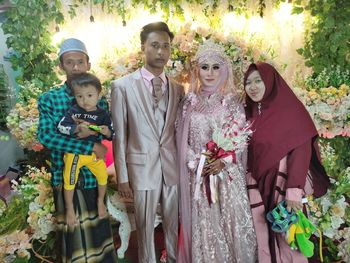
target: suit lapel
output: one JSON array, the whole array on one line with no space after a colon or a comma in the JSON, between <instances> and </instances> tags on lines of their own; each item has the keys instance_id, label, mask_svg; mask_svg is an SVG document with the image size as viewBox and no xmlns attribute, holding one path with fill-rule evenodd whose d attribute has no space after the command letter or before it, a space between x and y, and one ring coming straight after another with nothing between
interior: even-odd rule
<instances>
[{"instance_id":1,"label":"suit lapel","mask_svg":"<svg viewBox=\"0 0 350 263\"><path fill-rule=\"evenodd\" d=\"M174 109L176 97L175 90L172 86L169 77L168 80L168 105L165 119L165 123L164 126L163 133L165 133L168 125L171 120L174 113Z\"/></svg>"},{"instance_id":2,"label":"suit lapel","mask_svg":"<svg viewBox=\"0 0 350 263\"><path fill-rule=\"evenodd\" d=\"M141 109L141 110L150 126L151 126L153 131L157 138L161 137L160 136L156 123L154 116L153 109L153 105L144 82L140 73L140 69L132 75L133 77L134 82L132 84L132 89L135 93L135 97Z\"/></svg>"}]
</instances>

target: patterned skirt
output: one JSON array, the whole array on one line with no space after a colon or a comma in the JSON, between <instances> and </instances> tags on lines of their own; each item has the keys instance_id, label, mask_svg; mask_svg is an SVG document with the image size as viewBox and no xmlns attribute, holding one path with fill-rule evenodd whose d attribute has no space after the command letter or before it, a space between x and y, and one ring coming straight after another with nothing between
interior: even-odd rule
<instances>
[{"instance_id":1,"label":"patterned skirt","mask_svg":"<svg viewBox=\"0 0 350 263\"><path fill-rule=\"evenodd\" d=\"M73 199L75 211L79 221L78 225L74 227L68 227L65 223L65 214L63 193L62 188L54 189L54 195L57 223L56 243L57 253L57 262L72 263L70 262L99 263L110 263L117 262L117 256L115 252L114 244L110 225L109 218L99 219L97 211L97 189L80 189L76 188Z\"/></svg>"},{"instance_id":2,"label":"patterned skirt","mask_svg":"<svg viewBox=\"0 0 350 263\"><path fill-rule=\"evenodd\" d=\"M247 175L247 183L248 193L250 201L255 229L256 231L258 246L258 255L259 263L301 263L308 262L307 258L302 255L299 251L291 250L285 239L285 234L281 234L273 232L265 217L267 212L260 192L256 181L249 172ZM285 199L286 190L287 168L286 166L287 160L285 156L280 162L273 189L272 198L274 206Z\"/></svg>"}]
</instances>

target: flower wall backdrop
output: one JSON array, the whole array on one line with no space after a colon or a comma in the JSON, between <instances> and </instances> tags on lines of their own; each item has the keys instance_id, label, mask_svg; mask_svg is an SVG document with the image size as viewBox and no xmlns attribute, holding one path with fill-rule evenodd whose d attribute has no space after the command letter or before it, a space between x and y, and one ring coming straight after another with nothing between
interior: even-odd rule
<instances>
[{"instance_id":1,"label":"flower wall backdrop","mask_svg":"<svg viewBox=\"0 0 350 263\"><path fill-rule=\"evenodd\" d=\"M303 46L304 26L305 14L292 14L292 5L281 1L279 5L273 8L276 1L266 1L269 8L265 9L263 19L259 14L255 1L241 1L250 2L245 13L237 13L230 11L225 1L214 10L210 11L207 7L208 3L201 5L192 4L185 1L178 1L185 10L181 16L173 9L168 20L169 27L176 32L188 29L196 31L207 38L209 31L216 32L226 39L239 38L244 46L245 42L256 48L256 53L258 49L267 50L273 55L275 63L284 66L284 76L291 81L295 71L301 69L307 72L311 71L302 65L303 58L295 50ZM136 52L140 50L139 32L143 25L152 22L164 20L166 13L157 3L154 7L157 11L138 6L129 5L127 21L123 24L123 19L114 12L108 13L99 6L79 6L76 10L77 16L72 19L66 20L59 27L59 31L53 35L53 44L57 45L66 37L77 37L85 42L91 58L92 68L104 78L104 73L100 70L105 58L114 62L124 53ZM188 46L187 41L192 42L191 35L188 34L189 39L183 38L182 48L185 53ZM62 1L64 12L68 13L71 1ZM94 23L89 22L92 14L94 18ZM56 29L53 24L52 31ZM206 7L208 11L205 16Z\"/></svg>"},{"instance_id":2,"label":"flower wall backdrop","mask_svg":"<svg viewBox=\"0 0 350 263\"><path fill-rule=\"evenodd\" d=\"M64 38L75 37L82 39L87 45L94 72L105 84L105 94L109 95L109 82L133 71L143 64L138 35L141 27L147 23L166 19L171 28L176 34L173 44L172 56L166 69L171 76L186 86L189 81L189 62L203 40L210 38L223 45L234 66L235 84L241 92L243 73L251 61L263 60L275 64L309 110L321 135L322 155L326 169L332 180L332 185L325 197L318 199L309 198L310 217L324 233L325 262L341 260L350 261L350 211L349 207L350 195L350 155L348 150L350 145L350 101L349 97L350 77L347 61L350 55L346 55L340 38L332 43L332 50L325 50L326 57L333 56L331 64L324 66L325 59L318 53L313 56L312 43L318 43L319 35L325 34L316 22L334 19L327 24L327 30L333 32L338 28L335 13L346 13L346 8L337 7L335 0L327 0L327 6L317 0L295 1L294 11L300 14L292 14L292 5L283 1L251 1L239 0L235 2L216 0L210 5L201 1L145 1L141 0L121 1L98 0L94 1L80 0L49 1L39 0L11 0L14 6L7 14L7 22L1 26L9 36L7 44L16 51L11 59L13 67L18 69L21 73L17 80L20 90L17 103L7 117L7 125L11 132L28 152L29 160L35 151L40 154L45 152L36 138L38 115L36 104L38 96L59 82L58 77L63 81L63 76L57 67L57 47ZM35 161L36 166L31 166L18 183L14 182L16 195L7 206L0 202L0 262L26 262L36 257L43 261L52 261L54 233L53 201L49 180L50 174ZM305 68L303 58L297 52L297 48L314 68ZM304 38L311 35L306 48L301 52ZM333 52L337 44L341 47L341 53ZM349 17L341 15L343 24ZM339 65L333 62L339 58Z\"/></svg>"},{"instance_id":3,"label":"flower wall backdrop","mask_svg":"<svg viewBox=\"0 0 350 263\"><path fill-rule=\"evenodd\" d=\"M31 253L45 259L45 257L39 254L48 247L52 250L53 242L53 232L55 229L55 219L53 215L54 210L53 195L50 182L51 175L45 168L27 167L27 171L25 175L20 178L19 181L13 181L13 186L14 196L6 209L0 212L0 235L2 236L0 240L0 262L12 262L17 258L30 259Z\"/></svg>"},{"instance_id":4,"label":"flower wall backdrop","mask_svg":"<svg viewBox=\"0 0 350 263\"><path fill-rule=\"evenodd\" d=\"M295 91L306 106L315 123L318 131L321 136L327 138L333 138L338 135L350 137L350 70L345 70L341 71L339 67L335 67L327 70L323 70L315 79L310 76L305 78L305 81L295 86Z\"/></svg>"}]
</instances>

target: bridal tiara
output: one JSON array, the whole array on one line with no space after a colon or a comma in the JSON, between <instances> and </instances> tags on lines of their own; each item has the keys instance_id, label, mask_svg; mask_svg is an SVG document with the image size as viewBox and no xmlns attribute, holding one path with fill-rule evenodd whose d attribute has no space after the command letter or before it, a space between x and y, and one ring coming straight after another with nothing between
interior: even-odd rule
<instances>
[{"instance_id":1,"label":"bridal tiara","mask_svg":"<svg viewBox=\"0 0 350 263\"><path fill-rule=\"evenodd\" d=\"M212 59L216 62L220 63L221 64L227 64L229 60L227 54L226 56L225 50L223 46L216 43L211 39L204 41L198 48L198 50L194 58L195 62L199 64L203 61L209 60Z\"/></svg>"}]
</instances>

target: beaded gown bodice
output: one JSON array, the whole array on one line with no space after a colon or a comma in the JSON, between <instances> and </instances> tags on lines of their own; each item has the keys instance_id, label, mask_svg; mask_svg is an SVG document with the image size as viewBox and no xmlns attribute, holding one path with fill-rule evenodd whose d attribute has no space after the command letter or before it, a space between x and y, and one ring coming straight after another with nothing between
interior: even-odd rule
<instances>
[{"instance_id":1,"label":"beaded gown bodice","mask_svg":"<svg viewBox=\"0 0 350 263\"><path fill-rule=\"evenodd\" d=\"M227 114L227 108L222 106L221 102L223 99L223 97L214 95L209 98L202 99L203 101L199 102L192 113L190 124L189 144L192 150L199 152L205 148L205 144L211 139L211 135L213 130L213 126L214 122L219 123Z\"/></svg>"}]
</instances>

